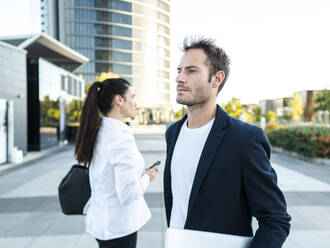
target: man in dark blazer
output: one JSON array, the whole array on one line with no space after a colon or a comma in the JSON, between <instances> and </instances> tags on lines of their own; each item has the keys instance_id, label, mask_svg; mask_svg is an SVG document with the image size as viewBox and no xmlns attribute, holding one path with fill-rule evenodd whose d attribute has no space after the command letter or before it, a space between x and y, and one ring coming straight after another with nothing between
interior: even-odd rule
<instances>
[{"instance_id":1,"label":"man in dark blazer","mask_svg":"<svg viewBox=\"0 0 330 248\"><path fill-rule=\"evenodd\" d=\"M178 67L177 84L177 102L188 107L187 115L170 126L166 131L167 153L166 163L164 171L164 193L167 223L170 228L195 230L252 237L251 248L277 248L281 247L289 233L291 217L287 213L285 199L277 184L277 176L270 163L270 148L267 138L262 129L231 117L215 103L217 95L224 85L229 73L229 59L223 50L215 45L212 40L200 38L189 42L187 38L184 43L184 53ZM252 222L253 216L257 219L259 226L253 237Z\"/></svg>"}]
</instances>

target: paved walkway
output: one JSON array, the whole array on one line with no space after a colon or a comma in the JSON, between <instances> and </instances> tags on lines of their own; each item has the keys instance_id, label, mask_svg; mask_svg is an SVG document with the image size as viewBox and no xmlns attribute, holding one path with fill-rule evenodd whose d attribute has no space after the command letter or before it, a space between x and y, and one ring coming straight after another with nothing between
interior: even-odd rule
<instances>
[{"instance_id":1,"label":"paved walkway","mask_svg":"<svg viewBox=\"0 0 330 248\"><path fill-rule=\"evenodd\" d=\"M72 146L67 146L57 153L50 154L44 159L29 163L16 169L0 170L0 247L27 248L42 248L46 247L77 248L97 247L96 243L92 237L84 232L83 216L65 216L60 211L57 198L57 187L60 181L74 162ZM278 175L278 181L286 196L289 213L293 216L291 234L283 247L290 248L303 247L330 248L330 168L314 165L278 154L272 154L272 163ZM145 197L152 212L153 218L140 231L138 235L138 248L157 248L164 247L164 236L166 228L162 194L162 174L151 184ZM146 165L150 165L157 160L162 160L162 169L165 161L165 143L162 135L137 135L137 143L145 159ZM257 223L253 222L256 230Z\"/></svg>"}]
</instances>

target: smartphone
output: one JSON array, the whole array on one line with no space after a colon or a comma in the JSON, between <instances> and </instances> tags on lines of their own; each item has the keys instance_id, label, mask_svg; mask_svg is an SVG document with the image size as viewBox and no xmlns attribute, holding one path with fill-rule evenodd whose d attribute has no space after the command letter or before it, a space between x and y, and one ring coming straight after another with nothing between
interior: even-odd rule
<instances>
[{"instance_id":1,"label":"smartphone","mask_svg":"<svg viewBox=\"0 0 330 248\"><path fill-rule=\"evenodd\" d=\"M158 166L161 162L162 161L156 161L153 165L148 168L148 169L152 169L154 166Z\"/></svg>"}]
</instances>

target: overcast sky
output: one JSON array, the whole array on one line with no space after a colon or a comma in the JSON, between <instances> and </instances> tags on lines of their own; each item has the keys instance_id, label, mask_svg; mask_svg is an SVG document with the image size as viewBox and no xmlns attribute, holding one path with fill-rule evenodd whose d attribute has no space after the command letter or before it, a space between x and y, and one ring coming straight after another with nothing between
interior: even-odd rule
<instances>
[{"instance_id":1,"label":"overcast sky","mask_svg":"<svg viewBox=\"0 0 330 248\"><path fill-rule=\"evenodd\" d=\"M176 72L176 67L181 56L178 47L185 35L202 35L216 39L218 45L222 47L231 58L231 71L227 82L218 98L219 103L228 101L232 97L240 98L243 103L256 103L261 99L282 97L292 95L294 91L300 91L310 89L317 89L330 88L330 34L329 30L330 18L330 0L324 0L230 0L182 0L173 2L172 35L173 68L172 75L174 80Z\"/></svg>"},{"instance_id":2,"label":"overcast sky","mask_svg":"<svg viewBox=\"0 0 330 248\"><path fill-rule=\"evenodd\" d=\"M188 35L203 35L215 39L218 45L224 49L231 58L231 70L229 78L218 98L219 103L226 102L232 97L240 98L243 103L256 103L262 99L283 97L292 95L294 91L300 91L310 89L317 89L330 88L330 34L329 30L330 18L330 0L324 0L187 0L172 0L172 31L171 50L172 54L171 73L173 93L173 102L175 98L175 83L176 69L181 56L179 48L184 37ZM40 29L40 19L39 0L0 0L1 5L0 14L0 35L9 35L27 33L37 33Z\"/></svg>"}]
</instances>

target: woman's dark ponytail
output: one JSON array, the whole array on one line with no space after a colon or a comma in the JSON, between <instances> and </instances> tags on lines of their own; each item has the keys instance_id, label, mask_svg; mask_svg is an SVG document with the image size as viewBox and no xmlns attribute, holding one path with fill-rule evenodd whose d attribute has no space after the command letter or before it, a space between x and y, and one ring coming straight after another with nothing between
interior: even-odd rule
<instances>
[{"instance_id":1,"label":"woman's dark ponytail","mask_svg":"<svg viewBox=\"0 0 330 248\"><path fill-rule=\"evenodd\" d=\"M78 162L86 164L92 160L93 154L94 146L100 126L102 118L100 116L108 114L112 107L112 102L116 94L124 97L130 85L126 80L121 78L115 79L108 79L101 82L96 82L92 84L88 91L87 96L84 103L80 120L80 125L78 129L77 135L77 139L75 145L75 155Z\"/></svg>"},{"instance_id":2,"label":"woman's dark ponytail","mask_svg":"<svg viewBox=\"0 0 330 248\"><path fill-rule=\"evenodd\" d=\"M93 149L98 132L101 120L101 114L100 114L97 102L98 102L98 92L103 88L103 84L99 82L94 82L91 86L88 91L88 93L84 103L80 120L80 124L78 129L77 138L75 145L75 155L78 162L86 164L91 161L93 153Z\"/></svg>"}]
</instances>

